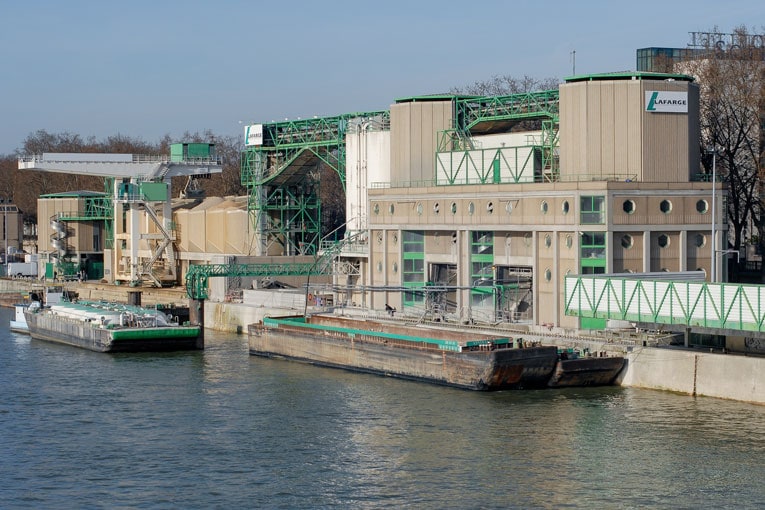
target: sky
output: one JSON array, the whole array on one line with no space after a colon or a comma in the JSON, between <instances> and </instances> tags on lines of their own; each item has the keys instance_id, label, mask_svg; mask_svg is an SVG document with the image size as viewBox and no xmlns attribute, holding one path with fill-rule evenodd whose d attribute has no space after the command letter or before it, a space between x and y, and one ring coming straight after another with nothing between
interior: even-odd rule
<instances>
[{"instance_id":1,"label":"sky","mask_svg":"<svg viewBox=\"0 0 765 510\"><path fill-rule=\"evenodd\" d=\"M689 32L719 31L727 34L741 24L763 34L765 7L762 0L718 1L697 0L585 1L399 1L300 1L96 0L0 0L0 155L15 155L27 137L39 130L105 139L116 134L154 143L166 135L179 142L185 133L211 131L219 136L242 135L245 124L388 109L397 98L439 93L503 75L562 79L575 73L582 74L636 70L636 49L650 46L685 47L690 40Z\"/></svg>"}]
</instances>

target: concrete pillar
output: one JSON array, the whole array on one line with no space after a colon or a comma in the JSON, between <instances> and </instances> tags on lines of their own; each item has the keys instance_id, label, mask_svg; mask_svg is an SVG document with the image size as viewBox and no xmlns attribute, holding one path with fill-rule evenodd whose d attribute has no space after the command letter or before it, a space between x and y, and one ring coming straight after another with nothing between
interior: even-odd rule
<instances>
[{"instance_id":1,"label":"concrete pillar","mask_svg":"<svg viewBox=\"0 0 765 510\"><path fill-rule=\"evenodd\" d=\"M197 299L189 298L189 316L190 324L200 326L200 331L197 338L196 347L199 349L204 349L204 299Z\"/></svg>"},{"instance_id":2,"label":"concrete pillar","mask_svg":"<svg viewBox=\"0 0 765 510\"><path fill-rule=\"evenodd\" d=\"M643 231L643 272L651 272L651 231Z\"/></svg>"}]
</instances>

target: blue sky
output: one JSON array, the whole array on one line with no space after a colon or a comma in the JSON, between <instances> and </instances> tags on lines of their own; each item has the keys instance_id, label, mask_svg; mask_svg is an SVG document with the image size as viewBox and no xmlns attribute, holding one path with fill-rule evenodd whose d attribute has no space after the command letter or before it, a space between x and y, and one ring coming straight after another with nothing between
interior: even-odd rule
<instances>
[{"instance_id":1,"label":"blue sky","mask_svg":"<svg viewBox=\"0 0 765 510\"><path fill-rule=\"evenodd\" d=\"M716 26L724 33L743 23L761 33L765 10L761 0L723 2L674 0L611 1L398 1L225 1L78 1L0 0L0 154L12 154L29 134L42 128L52 133L68 132L101 139L118 134L155 142L167 133L177 141L184 132L211 130L218 135L241 135L243 123L386 109L396 98L443 92L497 75L563 78L572 74L571 51L576 50L576 74L635 70L635 49L650 46L684 47L689 41L688 31L708 31Z\"/></svg>"}]
</instances>

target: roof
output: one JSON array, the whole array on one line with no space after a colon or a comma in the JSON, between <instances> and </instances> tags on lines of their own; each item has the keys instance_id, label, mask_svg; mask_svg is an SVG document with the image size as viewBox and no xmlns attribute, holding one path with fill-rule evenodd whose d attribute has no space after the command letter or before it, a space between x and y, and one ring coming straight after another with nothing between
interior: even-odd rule
<instances>
[{"instance_id":1,"label":"roof","mask_svg":"<svg viewBox=\"0 0 765 510\"><path fill-rule=\"evenodd\" d=\"M450 94L434 94L417 96L413 96L395 99L395 103L419 102L442 101L447 101L482 97L482 96L459 94Z\"/></svg>"},{"instance_id":2,"label":"roof","mask_svg":"<svg viewBox=\"0 0 765 510\"><path fill-rule=\"evenodd\" d=\"M629 71L621 71L623 72L602 73L582 75L578 75L564 78L567 83L585 81L623 80L668 80L685 81L694 82L694 77L683 74Z\"/></svg>"},{"instance_id":3,"label":"roof","mask_svg":"<svg viewBox=\"0 0 765 510\"><path fill-rule=\"evenodd\" d=\"M78 190L76 191L71 191L55 193L40 195L39 199L40 198L73 198L96 197L105 197L109 195L103 192L99 192L86 190Z\"/></svg>"}]
</instances>

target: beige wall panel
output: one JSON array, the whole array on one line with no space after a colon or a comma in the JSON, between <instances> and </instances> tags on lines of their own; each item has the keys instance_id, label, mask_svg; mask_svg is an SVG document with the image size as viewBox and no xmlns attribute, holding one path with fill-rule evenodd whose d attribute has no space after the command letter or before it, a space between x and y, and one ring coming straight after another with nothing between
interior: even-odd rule
<instances>
[{"instance_id":1,"label":"beige wall panel","mask_svg":"<svg viewBox=\"0 0 765 510\"><path fill-rule=\"evenodd\" d=\"M395 182L408 181L432 181L435 177L435 154L437 146L437 138L440 131L451 128L451 117L452 105L451 101L416 101L391 105L391 180Z\"/></svg>"},{"instance_id":2,"label":"beige wall panel","mask_svg":"<svg viewBox=\"0 0 765 510\"><path fill-rule=\"evenodd\" d=\"M644 102L645 91L688 91L688 82L652 81L643 81L643 150L644 157L643 180L657 182L687 182L689 178L689 155L691 137L689 131L689 115L681 113L658 113L645 111ZM695 96L689 93L689 103Z\"/></svg>"},{"instance_id":3,"label":"beige wall panel","mask_svg":"<svg viewBox=\"0 0 765 510\"><path fill-rule=\"evenodd\" d=\"M199 211L193 210L188 214L189 223L188 227L189 247L189 251L196 252L201 252L205 251L206 245L206 210Z\"/></svg>"},{"instance_id":4,"label":"beige wall panel","mask_svg":"<svg viewBox=\"0 0 765 510\"><path fill-rule=\"evenodd\" d=\"M254 245L254 241L249 228L249 216L247 210L228 210L226 213L226 226L227 224L224 249L226 253L235 254L249 255L252 250Z\"/></svg>"},{"instance_id":5,"label":"beige wall panel","mask_svg":"<svg viewBox=\"0 0 765 510\"><path fill-rule=\"evenodd\" d=\"M631 179L641 180L643 162L642 139L642 116L643 102L642 89L640 85L637 81L630 81L621 90L625 90L626 114L626 120L625 138L621 143L623 144L621 148L616 150L622 150L627 157L627 161L625 165L625 171Z\"/></svg>"},{"instance_id":6,"label":"beige wall panel","mask_svg":"<svg viewBox=\"0 0 765 510\"><path fill-rule=\"evenodd\" d=\"M619 273L628 271L639 272L643 272L643 235L639 232L614 232L612 244L613 252L613 272Z\"/></svg>"},{"instance_id":7,"label":"beige wall panel","mask_svg":"<svg viewBox=\"0 0 765 510\"><path fill-rule=\"evenodd\" d=\"M187 210L178 210L173 213L173 218L176 228L176 245L180 251L185 252L190 251L189 247L188 212Z\"/></svg>"},{"instance_id":8,"label":"beige wall panel","mask_svg":"<svg viewBox=\"0 0 765 510\"><path fill-rule=\"evenodd\" d=\"M226 236L225 209L216 209L208 211L205 218L205 227L207 234L205 247L208 253L222 254L224 251Z\"/></svg>"},{"instance_id":9,"label":"beige wall panel","mask_svg":"<svg viewBox=\"0 0 765 510\"><path fill-rule=\"evenodd\" d=\"M596 176L602 173L601 149L603 132L602 127L601 100L602 101L602 82L589 82L586 93L587 103L586 117L588 121L585 133L586 137L583 141L586 147L587 153L585 161L585 168L582 169L581 175L592 176Z\"/></svg>"},{"instance_id":10,"label":"beige wall panel","mask_svg":"<svg viewBox=\"0 0 765 510\"><path fill-rule=\"evenodd\" d=\"M444 255L451 256L456 255L456 243L452 242L452 231L428 231L425 236L425 252L428 256L433 255Z\"/></svg>"},{"instance_id":11,"label":"beige wall panel","mask_svg":"<svg viewBox=\"0 0 765 510\"><path fill-rule=\"evenodd\" d=\"M679 260L680 252L680 235L676 232L651 232L651 244L650 248L651 258L651 271L680 271L680 266ZM663 248L659 246L658 240L661 235L666 235L669 239L669 244Z\"/></svg>"}]
</instances>

